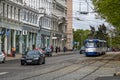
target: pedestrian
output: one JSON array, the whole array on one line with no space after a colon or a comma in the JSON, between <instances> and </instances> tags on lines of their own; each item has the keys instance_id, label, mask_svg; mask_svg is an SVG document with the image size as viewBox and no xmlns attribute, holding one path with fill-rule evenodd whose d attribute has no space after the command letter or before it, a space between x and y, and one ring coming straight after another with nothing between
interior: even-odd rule
<instances>
[{"instance_id":1,"label":"pedestrian","mask_svg":"<svg viewBox=\"0 0 120 80\"><path fill-rule=\"evenodd\" d=\"M52 47L50 47L53 53L53 49L54 49L52 45L50 46Z\"/></svg>"},{"instance_id":2,"label":"pedestrian","mask_svg":"<svg viewBox=\"0 0 120 80\"><path fill-rule=\"evenodd\" d=\"M6 58L6 54L4 50L2 50L2 52Z\"/></svg>"},{"instance_id":3,"label":"pedestrian","mask_svg":"<svg viewBox=\"0 0 120 80\"><path fill-rule=\"evenodd\" d=\"M15 57L16 52L16 48L14 46L12 49L12 56Z\"/></svg>"},{"instance_id":4,"label":"pedestrian","mask_svg":"<svg viewBox=\"0 0 120 80\"><path fill-rule=\"evenodd\" d=\"M32 49L34 50L35 49L35 45L32 45Z\"/></svg>"},{"instance_id":5,"label":"pedestrian","mask_svg":"<svg viewBox=\"0 0 120 80\"><path fill-rule=\"evenodd\" d=\"M27 49L24 54L26 55L27 53L30 49L30 47L27 47Z\"/></svg>"},{"instance_id":6,"label":"pedestrian","mask_svg":"<svg viewBox=\"0 0 120 80\"><path fill-rule=\"evenodd\" d=\"M66 47L64 45L63 50L65 53L66 51Z\"/></svg>"},{"instance_id":7,"label":"pedestrian","mask_svg":"<svg viewBox=\"0 0 120 80\"><path fill-rule=\"evenodd\" d=\"M60 53L60 47L59 45L58 50Z\"/></svg>"},{"instance_id":8,"label":"pedestrian","mask_svg":"<svg viewBox=\"0 0 120 80\"><path fill-rule=\"evenodd\" d=\"M55 51L56 49L56 54L58 51L58 47L56 45Z\"/></svg>"}]
</instances>

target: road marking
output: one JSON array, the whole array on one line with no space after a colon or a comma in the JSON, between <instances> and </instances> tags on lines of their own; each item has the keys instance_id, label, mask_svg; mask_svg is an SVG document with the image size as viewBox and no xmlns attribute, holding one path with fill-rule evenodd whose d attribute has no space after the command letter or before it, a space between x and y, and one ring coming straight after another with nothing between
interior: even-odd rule
<instances>
[{"instance_id":1,"label":"road marking","mask_svg":"<svg viewBox=\"0 0 120 80\"><path fill-rule=\"evenodd\" d=\"M3 75L9 73L7 72L1 72L0 75Z\"/></svg>"}]
</instances>

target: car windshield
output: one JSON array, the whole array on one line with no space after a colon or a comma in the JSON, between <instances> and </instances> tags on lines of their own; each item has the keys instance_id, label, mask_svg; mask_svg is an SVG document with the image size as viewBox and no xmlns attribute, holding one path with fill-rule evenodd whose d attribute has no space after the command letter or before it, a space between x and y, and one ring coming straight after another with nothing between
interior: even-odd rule
<instances>
[{"instance_id":1,"label":"car windshield","mask_svg":"<svg viewBox=\"0 0 120 80\"><path fill-rule=\"evenodd\" d=\"M84 50L85 48L83 45L80 50Z\"/></svg>"},{"instance_id":2,"label":"car windshield","mask_svg":"<svg viewBox=\"0 0 120 80\"><path fill-rule=\"evenodd\" d=\"M40 55L40 52L36 50L31 50L33 51L30 51L26 54L29 55Z\"/></svg>"}]
</instances>

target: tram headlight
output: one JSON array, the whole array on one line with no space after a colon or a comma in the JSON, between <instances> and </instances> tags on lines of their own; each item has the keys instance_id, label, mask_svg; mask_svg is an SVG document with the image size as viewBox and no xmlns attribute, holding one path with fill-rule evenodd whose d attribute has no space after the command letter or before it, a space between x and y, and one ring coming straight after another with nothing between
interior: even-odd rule
<instances>
[{"instance_id":1,"label":"tram headlight","mask_svg":"<svg viewBox=\"0 0 120 80\"><path fill-rule=\"evenodd\" d=\"M86 52L88 52L87 48L85 51Z\"/></svg>"}]
</instances>

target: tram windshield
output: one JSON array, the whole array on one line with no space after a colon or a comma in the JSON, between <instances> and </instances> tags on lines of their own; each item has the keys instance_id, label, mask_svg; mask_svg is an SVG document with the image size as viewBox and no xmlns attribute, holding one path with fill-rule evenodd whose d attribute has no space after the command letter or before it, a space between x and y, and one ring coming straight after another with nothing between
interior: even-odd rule
<instances>
[{"instance_id":1,"label":"tram windshield","mask_svg":"<svg viewBox=\"0 0 120 80\"><path fill-rule=\"evenodd\" d=\"M97 44L93 42L88 42L84 45L87 47L97 47Z\"/></svg>"}]
</instances>

